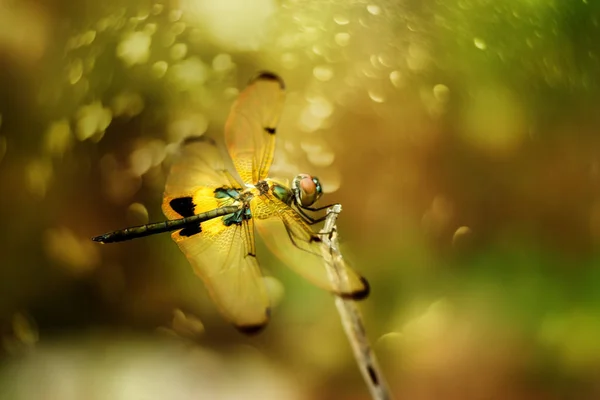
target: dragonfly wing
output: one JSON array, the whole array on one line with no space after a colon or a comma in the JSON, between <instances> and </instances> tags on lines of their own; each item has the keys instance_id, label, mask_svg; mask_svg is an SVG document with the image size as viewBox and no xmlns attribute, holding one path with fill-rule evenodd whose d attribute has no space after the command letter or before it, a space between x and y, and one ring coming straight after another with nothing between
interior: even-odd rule
<instances>
[{"instance_id":1,"label":"dragonfly wing","mask_svg":"<svg viewBox=\"0 0 600 400\"><path fill-rule=\"evenodd\" d=\"M244 182L249 183L255 183L266 178L273 159L276 129L282 110L285 97L283 80L274 73L262 72L251 80L248 86L239 96L233 105L225 127L225 138L228 150L237 171Z\"/></svg>"},{"instance_id":2,"label":"dragonfly wing","mask_svg":"<svg viewBox=\"0 0 600 400\"><path fill-rule=\"evenodd\" d=\"M339 280L340 284L336 284L329 276L325 264L322 241L304 221L300 215L290 207L270 194L265 194L258 199L252 211L258 232L264 240L268 248L282 261L296 272L312 283L341 297L359 300L367 297L369 293L369 286L366 280L344 262L337 264L345 273L346 277Z\"/></svg>"},{"instance_id":3,"label":"dragonfly wing","mask_svg":"<svg viewBox=\"0 0 600 400\"><path fill-rule=\"evenodd\" d=\"M213 192L218 188L231 188L240 189L239 185L226 170L220 151L212 140L202 137L197 138L190 138L183 143L172 165L166 182L162 208L165 215L170 219L186 217L226 205L231 205L233 201L231 198L218 199Z\"/></svg>"},{"instance_id":4,"label":"dragonfly wing","mask_svg":"<svg viewBox=\"0 0 600 400\"><path fill-rule=\"evenodd\" d=\"M186 256L196 273L203 281L213 300L224 316L243 332L248 333L257 332L269 322L269 302L255 255L252 219L242 219L225 224L225 218L236 218L236 213L223 217L218 217L201 223L194 227L188 227L173 233L172 237ZM210 141L203 138L185 141L177 160L173 164L167 181L163 202L163 211L169 219L187 217L224 206L241 205L238 197L240 188L225 171L223 161L218 148Z\"/></svg>"},{"instance_id":5,"label":"dragonfly wing","mask_svg":"<svg viewBox=\"0 0 600 400\"><path fill-rule=\"evenodd\" d=\"M222 218L218 218L201 223L201 233L189 237L181 236L178 232L173 234L173 238L186 256L196 273L203 281L211 297L223 315L235 325L237 329L244 333L249 334L257 333L268 324L270 312L268 296L255 255L252 219L244 220L241 224L225 225Z\"/></svg>"}]
</instances>

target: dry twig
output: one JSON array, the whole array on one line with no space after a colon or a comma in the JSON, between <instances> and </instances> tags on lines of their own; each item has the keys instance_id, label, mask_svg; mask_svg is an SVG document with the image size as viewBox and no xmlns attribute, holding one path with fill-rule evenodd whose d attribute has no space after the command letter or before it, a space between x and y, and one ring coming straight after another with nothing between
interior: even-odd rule
<instances>
[{"instance_id":1,"label":"dry twig","mask_svg":"<svg viewBox=\"0 0 600 400\"><path fill-rule=\"evenodd\" d=\"M387 400L391 399L388 387L378 365L365 331L359 309L353 300L336 297L335 302L347 337L353 350L356 361L373 399L378 400ZM327 217L321 233L325 233L323 240L323 254L330 281L338 288L344 288L348 279L343 268L344 262L337 239L336 222L338 215L342 209L339 203L327 210Z\"/></svg>"}]
</instances>

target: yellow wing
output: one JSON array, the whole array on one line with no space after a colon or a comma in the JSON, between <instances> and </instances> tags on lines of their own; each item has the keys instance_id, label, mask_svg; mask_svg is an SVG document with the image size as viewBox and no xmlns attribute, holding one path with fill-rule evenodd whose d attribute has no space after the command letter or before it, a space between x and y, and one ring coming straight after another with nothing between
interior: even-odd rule
<instances>
[{"instance_id":1,"label":"yellow wing","mask_svg":"<svg viewBox=\"0 0 600 400\"><path fill-rule=\"evenodd\" d=\"M169 204L171 200L184 197L193 197L195 192L200 188L216 188L225 186L240 187L225 168L221 153L213 141L204 137L192 137L184 141L175 160L172 165L166 182L163 203L163 212L170 219L180 218L185 215L175 212ZM215 208L216 202L209 200L202 209L195 209L195 214Z\"/></svg>"},{"instance_id":2,"label":"yellow wing","mask_svg":"<svg viewBox=\"0 0 600 400\"><path fill-rule=\"evenodd\" d=\"M276 74L268 72L261 72L251 80L248 86L239 96L233 105L225 127L225 138L228 150L237 171L244 182L254 184L266 178L273 159L276 129L282 110L285 97L283 80Z\"/></svg>"},{"instance_id":3,"label":"yellow wing","mask_svg":"<svg viewBox=\"0 0 600 400\"><path fill-rule=\"evenodd\" d=\"M304 221L300 215L285 203L268 193L259 197L250 205L253 205L252 213L258 232L271 252L297 273L317 286L342 297L358 300L368 297L369 291L368 282L345 263L341 266L345 271L348 279L343 281L343 287L336 287L329 277L324 263L321 239Z\"/></svg>"},{"instance_id":4,"label":"yellow wing","mask_svg":"<svg viewBox=\"0 0 600 400\"><path fill-rule=\"evenodd\" d=\"M253 223L251 218L238 225L225 226L220 218L201 223L201 233L188 237L181 236L177 233L173 234L173 238L187 257L195 272L204 282L209 293L223 315L235 325L237 329L246 334L257 333L268 324L270 313L269 300L254 251Z\"/></svg>"},{"instance_id":5,"label":"yellow wing","mask_svg":"<svg viewBox=\"0 0 600 400\"><path fill-rule=\"evenodd\" d=\"M172 234L173 239L187 257L195 272L203 281L213 300L224 316L244 333L254 333L266 325L269 319L269 302L255 255L254 246L253 224L251 219L239 219L239 224L226 224L224 219L236 217L235 213L225 217L219 217L203 222L195 227L187 227ZM231 186L230 177L224 170L223 161L215 144L205 140L187 141L183 147L179 159L172 164L171 172L167 180L162 210L169 219L181 218L224 206L240 204L237 198L238 188Z\"/></svg>"}]
</instances>

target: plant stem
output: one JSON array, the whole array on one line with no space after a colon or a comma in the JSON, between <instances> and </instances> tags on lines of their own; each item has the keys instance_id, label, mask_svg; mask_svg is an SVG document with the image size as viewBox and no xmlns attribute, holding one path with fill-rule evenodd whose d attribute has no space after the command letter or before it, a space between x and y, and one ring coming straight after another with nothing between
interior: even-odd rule
<instances>
[{"instance_id":1,"label":"plant stem","mask_svg":"<svg viewBox=\"0 0 600 400\"><path fill-rule=\"evenodd\" d=\"M378 400L391 400L391 396L386 382L382 374L366 334L360 312L354 300L336 297L335 302L345 332L354 354L357 363L373 399ZM334 286L341 289L346 285L348 279L345 273L344 261L338 245L336 222L337 218L342 209L341 204L337 204L328 209L324 226L320 233L326 233L323 237L323 253L329 277Z\"/></svg>"}]
</instances>

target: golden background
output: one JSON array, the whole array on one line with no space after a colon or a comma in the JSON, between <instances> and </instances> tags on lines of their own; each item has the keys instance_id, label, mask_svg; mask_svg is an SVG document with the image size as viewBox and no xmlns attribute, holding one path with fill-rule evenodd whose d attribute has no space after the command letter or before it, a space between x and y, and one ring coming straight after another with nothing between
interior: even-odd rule
<instances>
[{"instance_id":1,"label":"golden background","mask_svg":"<svg viewBox=\"0 0 600 400\"><path fill-rule=\"evenodd\" d=\"M600 399L600 149L598 108L600 91L600 3L588 0L317 1L313 0L43 1L0 0L0 399L369 399L341 327L332 298L287 270L258 243L259 258L277 304L271 323L263 333L250 339L239 334L216 312L202 285L168 234L102 247L89 238L114 229L164 219L159 208L171 154L182 137L205 134L220 141L231 103L255 71L269 69L283 76L288 92L272 175L292 179L299 171L319 176L327 193L320 203L341 202L344 208L338 223L345 257L371 281L372 296L361 304L367 331L392 390L397 399Z\"/></svg>"}]
</instances>

